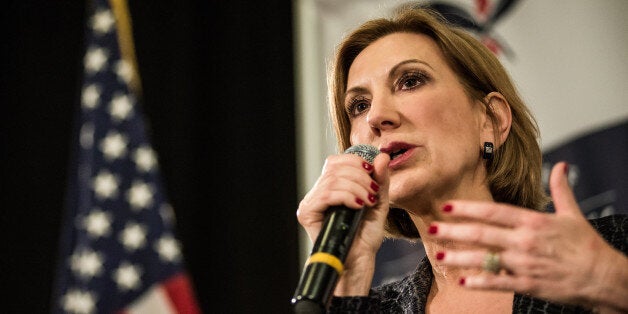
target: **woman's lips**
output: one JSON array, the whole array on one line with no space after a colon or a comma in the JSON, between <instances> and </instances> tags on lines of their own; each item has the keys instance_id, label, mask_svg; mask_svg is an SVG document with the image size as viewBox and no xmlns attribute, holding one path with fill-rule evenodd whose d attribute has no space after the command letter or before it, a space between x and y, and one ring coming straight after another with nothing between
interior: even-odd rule
<instances>
[{"instance_id":1,"label":"woman's lips","mask_svg":"<svg viewBox=\"0 0 628 314\"><path fill-rule=\"evenodd\" d=\"M388 165L389 168L394 169L401 167L401 165L411 158L411 157L414 152L414 148L408 148L400 154L395 154L391 156L391 160Z\"/></svg>"},{"instance_id":2,"label":"woman's lips","mask_svg":"<svg viewBox=\"0 0 628 314\"><path fill-rule=\"evenodd\" d=\"M395 169L400 167L411 158L414 153L416 147L417 146L402 142L392 142L380 149L381 152L386 153L390 155L391 159L388 166L392 169Z\"/></svg>"}]
</instances>

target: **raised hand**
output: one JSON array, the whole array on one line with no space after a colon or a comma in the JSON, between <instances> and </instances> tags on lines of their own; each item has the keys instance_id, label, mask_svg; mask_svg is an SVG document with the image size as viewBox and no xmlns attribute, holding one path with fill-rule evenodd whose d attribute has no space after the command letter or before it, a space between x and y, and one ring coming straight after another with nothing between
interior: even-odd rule
<instances>
[{"instance_id":1,"label":"raised hand","mask_svg":"<svg viewBox=\"0 0 628 314\"><path fill-rule=\"evenodd\" d=\"M514 291L558 302L582 305L590 307L609 307L620 312L628 310L628 259L624 254L611 246L600 236L583 215L568 184L567 176L568 166L563 161L553 167L550 178L550 189L556 213L545 213L506 204L452 200L443 207L447 221L452 217L461 222L435 222L431 228L433 237L471 245L474 249L439 251L436 256L439 264L452 266L475 267L486 270L479 274L460 279L460 283L469 288L507 290Z\"/></svg>"}]
</instances>

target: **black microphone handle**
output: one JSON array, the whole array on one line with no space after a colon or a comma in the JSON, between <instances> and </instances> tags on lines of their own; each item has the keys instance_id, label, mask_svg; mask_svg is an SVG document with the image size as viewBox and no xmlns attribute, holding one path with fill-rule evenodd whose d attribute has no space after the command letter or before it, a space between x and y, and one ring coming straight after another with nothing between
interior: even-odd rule
<instances>
[{"instance_id":1,"label":"black microphone handle","mask_svg":"<svg viewBox=\"0 0 628 314\"><path fill-rule=\"evenodd\" d=\"M344 262L352 243L364 210L350 209L344 206L334 206L329 208L323 227L314 245L305 269L301 277L296 291L292 301L296 313L324 313L327 307L342 270Z\"/></svg>"},{"instance_id":2,"label":"black microphone handle","mask_svg":"<svg viewBox=\"0 0 628 314\"><path fill-rule=\"evenodd\" d=\"M341 205L329 207L326 211L326 216L321 230L315 242L291 302L294 306L295 313L325 313L338 280L344 269L344 262L351 246L365 208L355 210ZM369 163L373 163L375 158L380 152L376 147L366 144L358 144L348 148L344 153L354 154L359 156Z\"/></svg>"}]
</instances>

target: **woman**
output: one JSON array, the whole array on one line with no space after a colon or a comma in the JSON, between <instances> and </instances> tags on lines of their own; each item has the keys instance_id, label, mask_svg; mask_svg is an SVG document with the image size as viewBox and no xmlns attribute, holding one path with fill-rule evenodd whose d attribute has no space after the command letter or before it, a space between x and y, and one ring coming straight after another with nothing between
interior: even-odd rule
<instances>
[{"instance_id":1,"label":"woman","mask_svg":"<svg viewBox=\"0 0 628 314\"><path fill-rule=\"evenodd\" d=\"M534 119L518 94L506 71L492 53L470 35L445 23L438 15L427 9L400 10L395 18L369 21L347 36L338 48L330 79L331 110L340 151L356 144L371 144L381 151L371 166L357 155L341 154L328 157L320 177L298 206L297 217L312 241L318 237L328 206L343 205L358 210L366 205L366 209L329 307L329 312L444 313L577 312L581 311L628 312L628 261L626 257L626 216L612 216L589 222L582 216L566 180L567 163L557 163L551 172L550 187L556 213L542 213L550 200L541 186L541 153L537 142L538 132ZM423 241L426 253L413 274L402 280L371 289L376 254L385 236Z\"/></svg>"}]
</instances>

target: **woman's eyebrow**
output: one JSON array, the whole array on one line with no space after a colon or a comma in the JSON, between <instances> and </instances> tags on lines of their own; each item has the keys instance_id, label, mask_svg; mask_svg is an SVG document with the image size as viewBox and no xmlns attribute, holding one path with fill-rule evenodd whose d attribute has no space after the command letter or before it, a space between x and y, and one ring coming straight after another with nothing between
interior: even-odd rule
<instances>
[{"instance_id":1,"label":"woman's eyebrow","mask_svg":"<svg viewBox=\"0 0 628 314\"><path fill-rule=\"evenodd\" d=\"M357 94L366 93L369 91L365 88L360 86L356 86L351 88L346 91L343 98L345 98L350 94Z\"/></svg>"},{"instance_id":2,"label":"woman's eyebrow","mask_svg":"<svg viewBox=\"0 0 628 314\"><path fill-rule=\"evenodd\" d=\"M421 64L426 66L433 70L433 69L427 62L416 59L407 59L409 60L405 60L399 63L392 68L391 69L388 76L389 76L389 79L391 79L401 66L408 64L415 63Z\"/></svg>"},{"instance_id":3,"label":"woman's eyebrow","mask_svg":"<svg viewBox=\"0 0 628 314\"><path fill-rule=\"evenodd\" d=\"M394 75L398 70L403 65L415 63L424 65L430 68L431 69L433 69L427 62L416 59L409 59L401 62L392 67L388 75L388 78L391 79L395 76ZM355 93L357 94L369 92L366 88L360 86L356 86L349 89L347 89L345 93L343 98L345 98L350 94Z\"/></svg>"}]
</instances>

